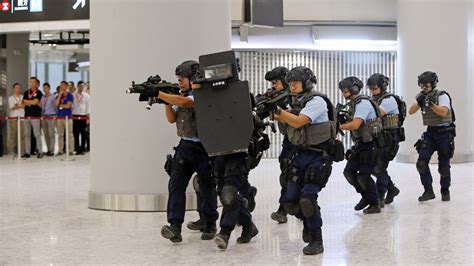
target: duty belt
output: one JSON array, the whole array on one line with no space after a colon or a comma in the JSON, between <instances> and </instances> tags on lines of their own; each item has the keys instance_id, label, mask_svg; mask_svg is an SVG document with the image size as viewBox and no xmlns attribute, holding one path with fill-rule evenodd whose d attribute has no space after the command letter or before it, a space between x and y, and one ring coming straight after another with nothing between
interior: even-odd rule
<instances>
[{"instance_id":1,"label":"duty belt","mask_svg":"<svg viewBox=\"0 0 474 266\"><path fill-rule=\"evenodd\" d=\"M202 152L207 153L203 146L201 142L196 142L188 140L184 140L182 139L179 144L178 146L182 146L186 148L194 149Z\"/></svg>"},{"instance_id":2,"label":"duty belt","mask_svg":"<svg viewBox=\"0 0 474 266\"><path fill-rule=\"evenodd\" d=\"M319 152L321 153L323 157L330 157L327 151L329 149L328 146L328 141L324 142L317 145L308 147L299 148L302 150L308 150L312 151Z\"/></svg>"},{"instance_id":3,"label":"duty belt","mask_svg":"<svg viewBox=\"0 0 474 266\"><path fill-rule=\"evenodd\" d=\"M428 132L436 132L440 133L447 132L455 131L455 127L453 126L428 126L427 129Z\"/></svg>"}]
</instances>

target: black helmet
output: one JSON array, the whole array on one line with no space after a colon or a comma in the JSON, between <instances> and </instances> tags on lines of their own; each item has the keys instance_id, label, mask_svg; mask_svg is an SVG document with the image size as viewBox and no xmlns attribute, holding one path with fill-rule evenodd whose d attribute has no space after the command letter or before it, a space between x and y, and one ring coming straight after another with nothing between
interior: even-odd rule
<instances>
[{"instance_id":1,"label":"black helmet","mask_svg":"<svg viewBox=\"0 0 474 266\"><path fill-rule=\"evenodd\" d=\"M387 88L389 84L389 78L380 73L376 73L376 74L371 75L367 81L367 84L365 84L369 87L373 86L377 86L381 88L381 91L386 91Z\"/></svg>"},{"instance_id":2,"label":"black helmet","mask_svg":"<svg viewBox=\"0 0 474 266\"><path fill-rule=\"evenodd\" d=\"M300 81L302 82L304 91L311 91L313 88L313 84L317 84L317 79L312 70L306 67L302 66L299 66L294 68L289 71L285 78L287 83L291 81Z\"/></svg>"},{"instance_id":3,"label":"black helmet","mask_svg":"<svg viewBox=\"0 0 474 266\"><path fill-rule=\"evenodd\" d=\"M175 75L178 76L183 76L189 78L190 78L196 74L199 70L200 67L198 62L192 60L188 60L177 66L175 70Z\"/></svg>"},{"instance_id":4,"label":"black helmet","mask_svg":"<svg viewBox=\"0 0 474 266\"><path fill-rule=\"evenodd\" d=\"M287 83L286 82L285 78L289 71L286 67L280 66L268 71L265 75L265 80L270 81L276 80L280 80L285 83Z\"/></svg>"},{"instance_id":5,"label":"black helmet","mask_svg":"<svg viewBox=\"0 0 474 266\"><path fill-rule=\"evenodd\" d=\"M340 81L338 86L341 91L343 91L343 89L348 88L351 93L351 95L354 95L359 94L360 90L363 88L363 84L361 80L354 76L349 76L351 77L347 77Z\"/></svg>"},{"instance_id":6,"label":"black helmet","mask_svg":"<svg viewBox=\"0 0 474 266\"><path fill-rule=\"evenodd\" d=\"M430 83L433 89L436 88L438 82L439 82L437 74L435 72L427 71L425 72L424 72L418 76L418 84L421 84Z\"/></svg>"}]
</instances>

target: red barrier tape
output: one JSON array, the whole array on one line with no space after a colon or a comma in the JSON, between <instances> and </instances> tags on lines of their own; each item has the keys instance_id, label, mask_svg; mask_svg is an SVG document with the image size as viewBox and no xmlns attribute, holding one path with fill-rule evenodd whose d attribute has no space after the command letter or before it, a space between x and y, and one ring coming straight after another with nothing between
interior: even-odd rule
<instances>
[{"instance_id":1,"label":"red barrier tape","mask_svg":"<svg viewBox=\"0 0 474 266\"><path fill-rule=\"evenodd\" d=\"M41 117L20 117L20 120L66 120L66 117L48 116L45 116ZM74 117L69 117L68 120L89 120L90 122L90 117L84 116L72 116ZM15 117L12 117L0 116L0 121L3 120L7 121L8 120L15 120L15 121L19 118Z\"/></svg>"}]
</instances>

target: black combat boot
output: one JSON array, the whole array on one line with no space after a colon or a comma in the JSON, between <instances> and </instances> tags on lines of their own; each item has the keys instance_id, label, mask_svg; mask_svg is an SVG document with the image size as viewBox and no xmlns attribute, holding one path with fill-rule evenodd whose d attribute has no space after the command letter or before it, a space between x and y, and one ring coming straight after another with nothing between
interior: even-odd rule
<instances>
[{"instance_id":1,"label":"black combat boot","mask_svg":"<svg viewBox=\"0 0 474 266\"><path fill-rule=\"evenodd\" d=\"M218 248L223 250L227 249L228 244L231 232L231 230L226 228L221 227L221 229L219 233L215 236L214 241L216 243Z\"/></svg>"},{"instance_id":2,"label":"black combat boot","mask_svg":"<svg viewBox=\"0 0 474 266\"><path fill-rule=\"evenodd\" d=\"M370 204L368 208L364 209L363 212L365 214L372 214L379 213L381 212L381 208L379 207L378 203L374 203L376 204Z\"/></svg>"},{"instance_id":3,"label":"black combat boot","mask_svg":"<svg viewBox=\"0 0 474 266\"><path fill-rule=\"evenodd\" d=\"M449 189L441 189L442 201L450 201L450 193Z\"/></svg>"},{"instance_id":4,"label":"black combat boot","mask_svg":"<svg viewBox=\"0 0 474 266\"><path fill-rule=\"evenodd\" d=\"M253 186L250 186L248 193L248 210L252 213L256 206L255 196L256 197L257 192L257 188Z\"/></svg>"},{"instance_id":5,"label":"black combat boot","mask_svg":"<svg viewBox=\"0 0 474 266\"><path fill-rule=\"evenodd\" d=\"M279 209L271 214L271 219L279 223L279 224L283 223L287 223L287 213L281 205L280 205Z\"/></svg>"},{"instance_id":6,"label":"black combat boot","mask_svg":"<svg viewBox=\"0 0 474 266\"><path fill-rule=\"evenodd\" d=\"M322 253L324 251L321 228L318 229L310 232L310 236L311 240L307 246L303 248L303 253L306 255L314 255Z\"/></svg>"},{"instance_id":7,"label":"black combat boot","mask_svg":"<svg viewBox=\"0 0 474 266\"><path fill-rule=\"evenodd\" d=\"M241 236L237 238L237 243L240 244L249 243L253 237L255 237L258 233L259 232L257 228L253 222L250 223L250 224L242 226L242 231Z\"/></svg>"},{"instance_id":8,"label":"black combat boot","mask_svg":"<svg viewBox=\"0 0 474 266\"><path fill-rule=\"evenodd\" d=\"M391 181L387 189L387 195L384 202L386 204L391 204L396 196L400 193L400 191Z\"/></svg>"},{"instance_id":9,"label":"black combat boot","mask_svg":"<svg viewBox=\"0 0 474 266\"><path fill-rule=\"evenodd\" d=\"M433 191L433 189L430 185L428 188L428 185L425 189L424 193L417 199L421 202L426 201L433 199L435 199L435 195Z\"/></svg>"},{"instance_id":10,"label":"black combat boot","mask_svg":"<svg viewBox=\"0 0 474 266\"><path fill-rule=\"evenodd\" d=\"M204 226L203 227L203 223L199 218L198 220L189 222L187 224L187 228L194 231L199 231L203 232Z\"/></svg>"},{"instance_id":11,"label":"black combat boot","mask_svg":"<svg viewBox=\"0 0 474 266\"><path fill-rule=\"evenodd\" d=\"M378 203L380 208L384 208L385 204L384 201L385 197L385 193L379 192Z\"/></svg>"},{"instance_id":12,"label":"black combat boot","mask_svg":"<svg viewBox=\"0 0 474 266\"><path fill-rule=\"evenodd\" d=\"M172 242L176 243L178 242L182 242L181 230L181 226L177 224L172 224L170 225L166 225L161 228L161 234L164 238L168 239Z\"/></svg>"},{"instance_id":13,"label":"black combat boot","mask_svg":"<svg viewBox=\"0 0 474 266\"><path fill-rule=\"evenodd\" d=\"M209 223L211 224L206 224L203 229L201 237L201 240L210 240L214 238L216 234L217 230L216 228L216 224L214 223Z\"/></svg>"},{"instance_id":14,"label":"black combat boot","mask_svg":"<svg viewBox=\"0 0 474 266\"><path fill-rule=\"evenodd\" d=\"M362 210L369 205L369 203L363 196L357 205L355 205L354 210L358 211Z\"/></svg>"}]
</instances>

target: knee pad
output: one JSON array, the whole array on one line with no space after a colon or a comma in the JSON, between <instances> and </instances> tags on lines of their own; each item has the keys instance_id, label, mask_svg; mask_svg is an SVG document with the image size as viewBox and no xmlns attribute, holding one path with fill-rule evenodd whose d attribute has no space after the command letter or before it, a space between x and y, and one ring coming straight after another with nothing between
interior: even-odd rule
<instances>
[{"instance_id":1,"label":"knee pad","mask_svg":"<svg viewBox=\"0 0 474 266\"><path fill-rule=\"evenodd\" d=\"M222 203L224 207L232 207L236 205L238 194L238 189L233 186L228 185L224 185L220 197Z\"/></svg>"},{"instance_id":2,"label":"knee pad","mask_svg":"<svg viewBox=\"0 0 474 266\"><path fill-rule=\"evenodd\" d=\"M416 167L419 173L421 174L425 174L429 172L429 162L425 160L418 160L416 164Z\"/></svg>"},{"instance_id":3,"label":"knee pad","mask_svg":"<svg viewBox=\"0 0 474 266\"><path fill-rule=\"evenodd\" d=\"M293 215L297 215L300 211L300 205L296 203L290 202L285 202L284 204L283 202L283 207L288 214Z\"/></svg>"},{"instance_id":4,"label":"knee pad","mask_svg":"<svg viewBox=\"0 0 474 266\"><path fill-rule=\"evenodd\" d=\"M443 166L438 168L438 171L440 175L442 178L445 177L450 177L450 167L449 165L447 166Z\"/></svg>"},{"instance_id":5,"label":"knee pad","mask_svg":"<svg viewBox=\"0 0 474 266\"><path fill-rule=\"evenodd\" d=\"M303 197L302 197L299 202L299 204L301 211L303 214L305 218L312 218L315 213L315 205L309 198Z\"/></svg>"},{"instance_id":6,"label":"knee pad","mask_svg":"<svg viewBox=\"0 0 474 266\"><path fill-rule=\"evenodd\" d=\"M377 163L374 168L372 173L375 177L379 177L383 175L386 169L385 168L382 163Z\"/></svg>"},{"instance_id":7,"label":"knee pad","mask_svg":"<svg viewBox=\"0 0 474 266\"><path fill-rule=\"evenodd\" d=\"M357 181L355 173L353 171L346 169L344 169L343 175L344 175L346 179L352 186L356 186Z\"/></svg>"},{"instance_id":8,"label":"knee pad","mask_svg":"<svg viewBox=\"0 0 474 266\"><path fill-rule=\"evenodd\" d=\"M362 175L358 175L357 177L357 181L360 186L363 190L366 190L368 188L370 176Z\"/></svg>"}]
</instances>

